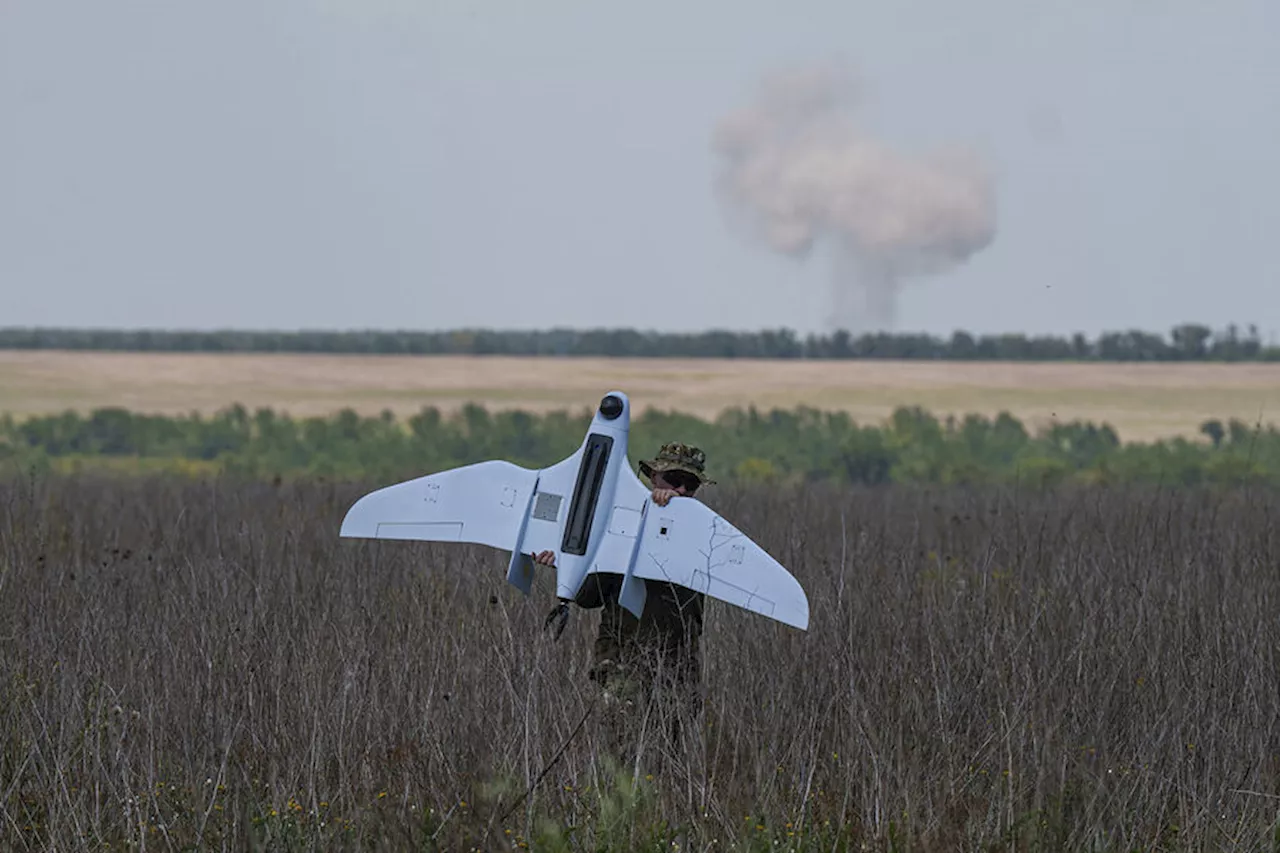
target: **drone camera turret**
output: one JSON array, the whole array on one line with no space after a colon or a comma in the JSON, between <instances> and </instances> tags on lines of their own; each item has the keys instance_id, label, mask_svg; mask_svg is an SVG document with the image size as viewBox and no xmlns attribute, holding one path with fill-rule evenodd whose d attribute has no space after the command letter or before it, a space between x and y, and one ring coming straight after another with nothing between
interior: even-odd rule
<instances>
[{"instance_id":1,"label":"drone camera turret","mask_svg":"<svg viewBox=\"0 0 1280 853\"><path fill-rule=\"evenodd\" d=\"M622 399L615 395L611 394L603 398L599 407L599 411L602 417L608 420L614 420L624 412L624 405Z\"/></svg>"}]
</instances>

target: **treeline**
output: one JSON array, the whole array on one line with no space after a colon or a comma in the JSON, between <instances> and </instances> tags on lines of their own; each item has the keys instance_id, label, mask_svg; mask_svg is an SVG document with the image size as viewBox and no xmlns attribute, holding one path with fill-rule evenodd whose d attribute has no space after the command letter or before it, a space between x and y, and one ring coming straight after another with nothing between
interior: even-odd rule
<instances>
[{"instance_id":1,"label":"treeline","mask_svg":"<svg viewBox=\"0 0 1280 853\"><path fill-rule=\"evenodd\" d=\"M648 410L633 419L630 457L633 463L670 439L698 444L709 452L710 475L723 482L795 482L956 484L1093 482L1280 484L1280 432L1239 422L1206 421L1200 428L1203 440L1174 439L1145 444L1121 442L1111 426L1080 422L1060 424L1033 433L1010 414L939 419L918 408L900 408L882 426L858 425L846 414L808 409L762 411L733 409L710 421L682 414ZM429 407L402 421L389 413L365 417L349 409L328 417L293 418L265 408L251 413L238 405L209 416L151 416L116 408L15 420L11 415L0 418L0 467L57 471L82 465L278 477L376 478L390 482L486 459L506 459L531 468L545 467L572 453L580 444L592 413L496 411L473 405L448 415Z\"/></svg>"},{"instance_id":2,"label":"treeline","mask_svg":"<svg viewBox=\"0 0 1280 853\"><path fill-rule=\"evenodd\" d=\"M1255 325L1242 332L1235 324L1219 331L1194 323L1173 328L1168 336L1133 330L1102 333L1093 340L1080 333L1067 337L1014 334L974 335L958 330L948 338L911 333L852 335L845 331L802 337L788 329L747 332L716 330L692 333L676 333L619 329L520 331L469 329L450 331L220 331L0 328L0 349L38 349L158 352L351 353L366 354L659 357L798 359L907 359L1142 362L1147 361L1280 361L1280 346L1264 345Z\"/></svg>"}]
</instances>

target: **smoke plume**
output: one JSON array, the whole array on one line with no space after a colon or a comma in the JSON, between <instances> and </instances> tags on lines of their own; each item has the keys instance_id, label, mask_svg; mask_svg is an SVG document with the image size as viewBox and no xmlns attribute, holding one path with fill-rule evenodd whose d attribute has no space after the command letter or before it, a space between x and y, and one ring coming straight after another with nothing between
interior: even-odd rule
<instances>
[{"instance_id":1,"label":"smoke plume","mask_svg":"<svg viewBox=\"0 0 1280 853\"><path fill-rule=\"evenodd\" d=\"M853 80L835 69L819 68L774 75L763 82L753 103L723 118L714 129L713 146L723 165L716 186L732 217L774 250L803 260L820 244L828 245L834 255L829 326L851 330L892 329L898 290L907 280L958 266L991 242L995 229L994 193L989 177L973 157L959 152L913 156L893 150L870 136L856 121L857 93Z\"/></svg>"}]
</instances>

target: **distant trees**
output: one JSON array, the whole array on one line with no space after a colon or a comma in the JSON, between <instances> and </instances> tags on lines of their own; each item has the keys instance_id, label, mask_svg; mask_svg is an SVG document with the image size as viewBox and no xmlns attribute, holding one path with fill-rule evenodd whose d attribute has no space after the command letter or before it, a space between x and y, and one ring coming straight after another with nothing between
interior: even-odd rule
<instances>
[{"instance_id":1,"label":"distant trees","mask_svg":"<svg viewBox=\"0 0 1280 853\"><path fill-rule=\"evenodd\" d=\"M1065 481L1181 484L1254 482L1280 485L1280 432L1239 422L1210 420L1199 426L1206 441L1175 439L1147 444L1122 444L1111 426L1084 422L1059 423L1033 434L1010 414L938 418L920 408L899 408L883 426L859 425L847 414L803 407L792 410L732 409L709 421L678 413L648 410L632 419L632 459L673 438L697 443L708 450L713 476L725 482L829 482L874 485L890 483L967 484L1020 482L1037 486ZM497 457L536 469L569 455L577 447L592 413L493 411L474 405L448 415L429 407L401 421L388 412L364 416L348 408L329 417L293 418L264 408L251 412L237 405L210 416L157 417L114 408L25 419L0 418L0 467L60 469L84 464L129 469L222 472L254 477L316 476L394 480Z\"/></svg>"},{"instance_id":2,"label":"distant trees","mask_svg":"<svg viewBox=\"0 0 1280 853\"><path fill-rule=\"evenodd\" d=\"M1280 347L1263 345L1256 325L1243 332L1234 324L1219 332L1199 324L1183 324L1172 329L1169 337L1136 330L1103 333L1094 341L1078 333L1065 337L1006 334L977 336L958 330L948 338L912 333L852 335L846 331L801 337L787 329L741 332L715 330L693 333L662 333L623 329L516 331L474 329L434 332L396 331L223 331L103 330L0 328L0 349L108 350L154 352L261 352L387 354L428 354L796 359L910 359L1133 362L1152 361L1280 361Z\"/></svg>"}]
</instances>

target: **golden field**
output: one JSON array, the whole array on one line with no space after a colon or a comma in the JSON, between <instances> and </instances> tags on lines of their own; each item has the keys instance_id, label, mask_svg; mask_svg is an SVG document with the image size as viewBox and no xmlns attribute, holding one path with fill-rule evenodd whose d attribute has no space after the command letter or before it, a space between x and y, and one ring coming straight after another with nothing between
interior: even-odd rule
<instances>
[{"instance_id":1,"label":"golden field","mask_svg":"<svg viewBox=\"0 0 1280 853\"><path fill-rule=\"evenodd\" d=\"M113 406L154 413L210 412L237 402L249 408L268 407L294 415L326 414L347 406L368 414L388 409L402 417L429 405L451 411L470 401L497 408L587 410L608 389L627 391L637 412L652 407L708 417L730 407L791 408L800 405L848 411L861 423L879 423L900 405L920 405L939 415L1008 411L1034 428L1057 421L1088 420L1110 423L1126 441L1197 435L1197 426L1208 418L1238 418L1251 424L1280 422L1280 364L1134 364L908 361L811 361L435 356L299 355L0 351L0 412L18 416Z\"/></svg>"}]
</instances>

